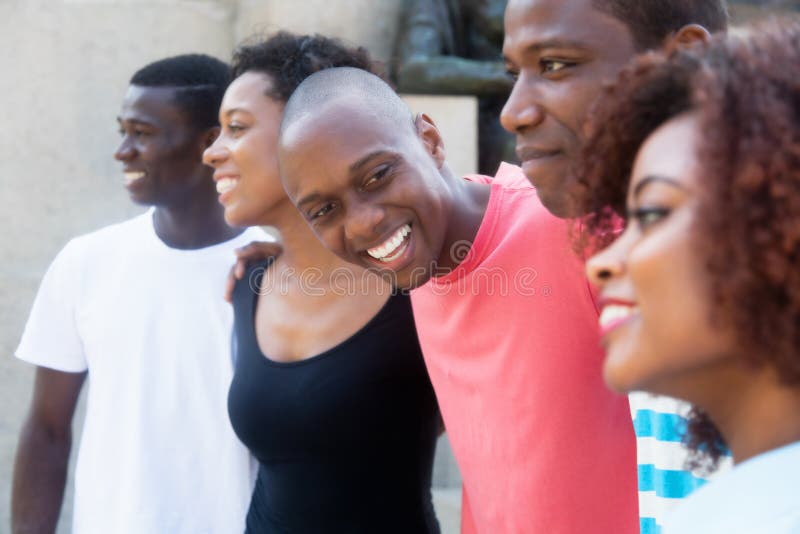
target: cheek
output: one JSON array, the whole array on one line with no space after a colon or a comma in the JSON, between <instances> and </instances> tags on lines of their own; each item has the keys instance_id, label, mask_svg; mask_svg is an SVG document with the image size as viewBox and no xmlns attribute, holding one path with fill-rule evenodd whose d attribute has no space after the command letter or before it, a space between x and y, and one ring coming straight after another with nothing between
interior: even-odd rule
<instances>
[{"instance_id":1,"label":"cheek","mask_svg":"<svg viewBox=\"0 0 800 534\"><path fill-rule=\"evenodd\" d=\"M345 249L343 245L341 234L341 230L343 223L338 221L325 227L317 227L312 225L312 229L317 238L325 247L338 256L343 257L345 253Z\"/></svg>"},{"instance_id":2,"label":"cheek","mask_svg":"<svg viewBox=\"0 0 800 534\"><path fill-rule=\"evenodd\" d=\"M283 194L283 187L280 182L277 163L273 153L254 143L248 143L232 153L232 160L242 179L247 183L247 188L255 191L270 192L274 197L274 191L278 190Z\"/></svg>"},{"instance_id":3,"label":"cheek","mask_svg":"<svg viewBox=\"0 0 800 534\"><path fill-rule=\"evenodd\" d=\"M202 160L200 154L196 157L188 151L173 150L168 152L151 152L152 156L150 159L152 165L160 169L159 173L164 181L176 184L183 183L187 183L192 176L197 179L190 181L195 182L199 180L204 180L206 176L204 173L196 173L194 172L201 164L204 169L211 169L202 164ZM184 178L181 180L175 179L179 177Z\"/></svg>"},{"instance_id":4,"label":"cheek","mask_svg":"<svg viewBox=\"0 0 800 534\"><path fill-rule=\"evenodd\" d=\"M260 166L258 144L249 141L245 141L238 144L231 148L231 160L243 178L249 178L253 175L258 174Z\"/></svg>"},{"instance_id":5,"label":"cheek","mask_svg":"<svg viewBox=\"0 0 800 534\"><path fill-rule=\"evenodd\" d=\"M583 125L587 117L589 111L597 98L598 94L596 83L577 82L575 87L571 94L571 98L567 104L569 111L567 115L566 121L576 141L584 139Z\"/></svg>"},{"instance_id":6,"label":"cheek","mask_svg":"<svg viewBox=\"0 0 800 534\"><path fill-rule=\"evenodd\" d=\"M641 319L635 337L631 342L630 350L638 359L641 373L640 380L645 383L651 382L659 376L666 376L693 368L704 360L716 357L721 346L717 341L718 337L710 327L709 320L711 309L707 294L708 288L687 239L677 239L669 243L663 243L661 249L639 250L629 258L628 269L639 307Z\"/></svg>"},{"instance_id":7,"label":"cheek","mask_svg":"<svg viewBox=\"0 0 800 534\"><path fill-rule=\"evenodd\" d=\"M170 152L164 150L160 150L156 147L152 147L152 143L143 142L139 141L134 145L137 152L142 159L155 163L159 162L159 161L171 156Z\"/></svg>"},{"instance_id":8,"label":"cheek","mask_svg":"<svg viewBox=\"0 0 800 534\"><path fill-rule=\"evenodd\" d=\"M641 336L648 345L659 345L671 331L676 336L681 336L687 318L691 311L686 306L687 292L693 291L687 286L690 282L686 277L685 266L679 261L680 256L673 247L665 246L662 240L651 244L663 246L647 246L651 243L644 243L630 254L627 265L630 278L642 318ZM672 340L679 343L679 337Z\"/></svg>"}]
</instances>

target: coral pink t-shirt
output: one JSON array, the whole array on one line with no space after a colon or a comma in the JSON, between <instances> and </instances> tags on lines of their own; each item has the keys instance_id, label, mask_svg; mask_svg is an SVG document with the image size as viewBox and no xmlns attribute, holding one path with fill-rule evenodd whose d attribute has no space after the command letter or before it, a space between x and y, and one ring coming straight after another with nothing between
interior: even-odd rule
<instances>
[{"instance_id":1,"label":"coral pink t-shirt","mask_svg":"<svg viewBox=\"0 0 800 534\"><path fill-rule=\"evenodd\" d=\"M603 354L598 340L597 311L580 261L571 250L566 223L548 213L518 167L503 164L495 178L474 175L471 180L491 183L491 195L484 217L468 255L452 273L434 279L412 292L412 302L421 346L463 481L462 534L572 533L631 534L639 533L635 439L627 399L606 389L601 372Z\"/></svg>"}]
</instances>

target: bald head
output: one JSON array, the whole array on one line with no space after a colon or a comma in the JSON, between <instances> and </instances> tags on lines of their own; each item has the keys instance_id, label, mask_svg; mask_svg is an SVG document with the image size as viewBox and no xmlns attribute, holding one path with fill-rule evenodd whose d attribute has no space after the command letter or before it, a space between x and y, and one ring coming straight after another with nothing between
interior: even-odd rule
<instances>
[{"instance_id":1,"label":"bald head","mask_svg":"<svg viewBox=\"0 0 800 534\"><path fill-rule=\"evenodd\" d=\"M341 106L356 107L384 125L395 128L408 128L409 133L414 133L414 121L410 110L389 85L377 76L361 69L346 67L324 69L306 78L297 88L285 106L281 128L281 135L306 120L316 120L332 107Z\"/></svg>"},{"instance_id":2,"label":"bald head","mask_svg":"<svg viewBox=\"0 0 800 534\"><path fill-rule=\"evenodd\" d=\"M411 288L423 283L433 274L433 266L451 260L445 242L451 217L459 220L468 186L447 169L443 141L433 121L424 114L413 119L410 111L389 86L376 76L357 69L333 68L315 73L300 84L285 106L278 148L280 175L287 195L326 247L345 260L368 269L398 271L395 281L398 287ZM403 234L406 245L402 254L377 258L375 249Z\"/></svg>"}]
</instances>

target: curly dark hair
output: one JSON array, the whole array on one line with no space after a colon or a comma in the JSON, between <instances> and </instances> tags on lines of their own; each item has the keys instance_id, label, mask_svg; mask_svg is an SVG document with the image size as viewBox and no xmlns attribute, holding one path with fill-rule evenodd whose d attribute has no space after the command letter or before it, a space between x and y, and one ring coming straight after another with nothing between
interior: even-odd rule
<instances>
[{"instance_id":1,"label":"curly dark hair","mask_svg":"<svg viewBox=\"0 0 800 534\"><path fill-rule=\"evenodd\" d=\"M235 49L231 64L231 74L234 79L249 71L259 72L268 75L272 83L267 89L266 95L280 102L285 103L300 83L306 78L317 71L334 67L352 67L368 71L378 75L382 75L382 65L371 58L367 50L362 47L349 47L340 40L319 35L297 35L289 32L281 31L268 38L257 36L252 37Z\"/></svg>"},{"instance_id":2,"label":"curly dark hair","mask_svg":"<svg viewBox=\"0 0 800 534\"><path fill-rule=\"evenodd\" d=\"M709 298L713 304L715 322L735 330L744 353L752 364L772 366L786 385L800 387L800 167L800 17L769 20L728 35L716 35L707 46L649 54L637 59L621 73L615 85L606 89L590 115L587 126L588 138L578 172L579 180L590 194L585 198L584 213L592 213L582 224L585 245L594 247L611 235L625 213L625 201L632 164L639 147L656 128L685 111L697 112L703 134L697 152L703 178L692 236L694 248L710 276ZM695 453L691 465L713 468L725 447L721 436L706 415L696 409L690 419L687 442Z\"/></svg>"},{"instance_id":3,"label":"curly dark hair","mask_svg":"<svg viewBox=\"0 0 800 534\"><path fill-rule=\"evenodd\" d=\"M630 30L637 48L641 51L659 48L666 37L688 24L700 24L712 33L726 30L728 22L728 14L725 0L593 0L594 7L610 14L627 25Z\"/></svg>"}]
</instances>

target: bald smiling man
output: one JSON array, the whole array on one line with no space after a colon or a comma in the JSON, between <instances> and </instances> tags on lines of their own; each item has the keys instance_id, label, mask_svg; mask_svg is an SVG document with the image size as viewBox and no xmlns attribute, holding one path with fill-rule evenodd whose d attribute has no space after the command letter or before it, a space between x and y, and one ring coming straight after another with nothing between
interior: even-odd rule
<instances>
[{"instance_id":1,"label":"bald smiling man","mask_svg":"<svg viewBox=\"0 0 800 534\"><path fill-rule=\"evenodd\" d=\"M330 69L311 76L296 91L285 108L279 152L282 178L287 192L322 242L343 259L390 276L398 288L411 290L416 325L427 366L463 479L462 531L493 533L541 532L634 534L638 529L634 438L626 399L606 390L599 371L602 358L596 334L597 313L582 268L567 242L566 222L551 215L540 203L535 191L518 168L504 164L495 178L477 176L464 179L454 176L446 166L444 144L434 122L424 114L414 118L393 90L375 76L353 69Z\"/></svg>"}]
</instances>

